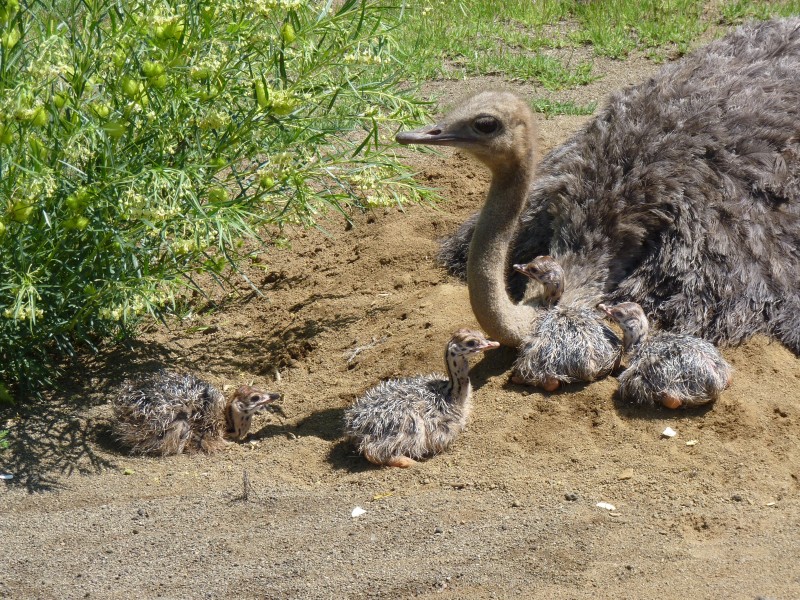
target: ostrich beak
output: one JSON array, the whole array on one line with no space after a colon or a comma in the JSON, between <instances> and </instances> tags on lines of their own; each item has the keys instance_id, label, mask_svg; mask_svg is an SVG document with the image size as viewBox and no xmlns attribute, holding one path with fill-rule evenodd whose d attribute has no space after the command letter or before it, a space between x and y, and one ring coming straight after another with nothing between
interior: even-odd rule
<instances>
[{"instance_id":1,"label":"ostrich beak","mask_svg":"<svg viewBox=\"0 0 800 600\"><path fill-rule=\"evenodd\" d=\"M270 404L281 399L282 395L278 393L262 392L258 390L254 390L247 398L246 402L248 403L247 408L248 411L253 412L263 410L268 408Z\"/></svg>"},{"instance_id":2,"label":"ostrich beak","mask_svg":"<svg viewBox=\"0 0 800 600\"><path fill-rule=\"evenodd\" d=\"M398 143L405 145L415 144L434 145L457 145L464 140L459 136L449 132L444 124L435 124L420 128L415 130L397 133L395 138Z\"/></svg>"},{"instance_id":3,"label":"ostrich beak","mask_svg":"<svg viewBox=\"0 0 800 600\"><path fill-rule=\"evenodd\" d=\"M480 351L484 351L494 349L500 347L500 343L499 342L487 340L486 342L482 344L479 348Z\"/></svg>"},{"instance_id":4,"label":"ostrich beak","mask_svg":"<svg viewBox=\"0 0 800 600\"><path fill-rule=\"evenodd\" d=\"M604 313L606 315L613 318L613 314L611 313L611 309L606 305L604 303L600 303L595 307Z\"/></svg>"},{"instance_id":5,"label":"ostrich beak","mask_svg":"<svg viewBox=\"0 0 800 600\"><path fill-rule=\"evenodd\" d=\"M280 401L282 398L282 394L278 393L265 393L262 398L261 403L263 405L269 404L273 402Z\"/></svg>"},{"instance_id":6,"label":"ostrich beak","mask_svg":"<svg viewBox=\"0 0 800 600\"><path fill-rule=\"evenodd\" d=\"M512 267L514 270L523 274L527 274L527 265L525 264L513 264Z\"/></svg>"}]
</instances>

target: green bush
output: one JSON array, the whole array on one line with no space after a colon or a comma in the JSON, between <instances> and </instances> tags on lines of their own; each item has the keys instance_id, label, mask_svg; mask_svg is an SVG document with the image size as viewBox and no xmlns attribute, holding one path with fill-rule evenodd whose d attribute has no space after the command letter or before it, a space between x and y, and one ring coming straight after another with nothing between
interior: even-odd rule
<instances>
[{"instance_id":1,"label":"green bush","mask_svg":"<svg viewBox=\"0 0 800 600\"><path fill-rule=\"evenodd\" d=\"M342 3L289 0L156 0L0 0L0 389L21 394L51 382L53 361L81 345L129 333L143 314L157 315L173 306L176 291L192 285L196 272L218 273L241 257L243 238L252 238L267 246L281 239L286 226L312 226L327 209L350 210L394 203L424 194L381 143L380 134L421 119L424 108L398 85L397 76L386 78L386 63L392 63L390 32L382 20L384 9L374 0L346 0Z\"/></svg>"}]
</instances>

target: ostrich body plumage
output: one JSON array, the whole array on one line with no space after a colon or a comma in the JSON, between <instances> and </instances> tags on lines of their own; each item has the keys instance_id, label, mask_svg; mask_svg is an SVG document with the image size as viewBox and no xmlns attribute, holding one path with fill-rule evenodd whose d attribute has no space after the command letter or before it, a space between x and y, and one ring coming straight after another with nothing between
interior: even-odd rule
<instances>
[{"instance_id":1,"label":"ostrich body plumage","mask_svg":"<svg viewBox=\"0 0 800 600\"><path fill-rule=\"evenodd\" d=\"M532 329L521 345L514 366L514 374L520 381L530 385L545 386L549 382L570 383L578 381L590 382L607 376L619 361L621 346L620 341L614 332L600 320L592 309L558 305L548 309L534 321Z\"/></svg>"},{"instance_id":2,"label":"ostrich body plumage","mask_svg":"<svg viewBox=\"0 0 800 600\"><path fill-rule=\"evenodd\" d=\"M140 379L126 381L113 402L115 417L113 427L116 437L134 453L164 455L180 454L185 450L195 450L214 451L224 444L223 436L226 425L224 413L226 403L223 394L213 386L191 374L179 374L167 371L161 371Z\"/></svg>"},{"instance_id":3,"label":"ostrich body plumage","mask_svg":"<svg viewBox=\"0 0 800 600\"><path fill-rule=\"evenodd\" d=\"M416 460L443 452L465 427L471 410L471 402L469 398L462 404L449 402L449 381L445 376L435 374L425 376L388 380L371 389L345 412L345 431L355 441L360 452L368 454L382 463L387 463L392 457L406 456Z\"/></svg>"}]
</instances>

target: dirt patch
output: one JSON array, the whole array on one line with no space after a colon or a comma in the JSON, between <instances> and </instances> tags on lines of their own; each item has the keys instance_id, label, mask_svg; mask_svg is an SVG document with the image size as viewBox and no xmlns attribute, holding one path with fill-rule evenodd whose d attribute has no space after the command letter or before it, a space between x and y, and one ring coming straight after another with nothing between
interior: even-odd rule
<instances>
[{"instance_id":1,"label":"dirt patch","mask_svg":"<svg viewBox=\"0 0 800 600\"><path fill-rule=\"evenodd\" d=\"M445 598L800 598L797 533L800 529L800 359L763 337L723 352L736 369L733 386L712 409L692 412L632 409L614 402L614 378L552 394L537 393L509 383L510 349L490 353L474 364L475 407L470 427L449 452L408 471L372 468L340 439L341 412L359 394L382 378L441 370L442 346L456 328L475 325L464 286L433 264L439 240L481 205L488 183L483 168L456 153L413 155L423 181L440 189L446 201L437 208L420 206L353 216L354 228L337 219L324 224L329 232L300 232L290 250L273 252L246 271L264 295L242 288L240 294L181 323L153 328L140 339L74 365L68 394L12 423L13 448L0 455L2 470L15 475L1 493L0 598L346 598L434 596ZM250 383L285 393L282 412L257 419L250 440L213 456L197 455L159 459L126 457L110 437L108 396L124 377L160 365L194 370L217 385ZM604 79L555 99L602 103L609 91L643 80L657 67L638 57L627 62L597 61ZM431 83L426 92L455 99L485 87L510 87L527 96L539 94L531 85L489 79ZM585 122L585 116L542 119L541 146L544 151L563 141ZM667 425L679 432L673 439L660 436ZM361 517L350 517L355 505L367 510ZM600 500L613 504L615 511L596 507Z\"/></svg>"}]
</instances>

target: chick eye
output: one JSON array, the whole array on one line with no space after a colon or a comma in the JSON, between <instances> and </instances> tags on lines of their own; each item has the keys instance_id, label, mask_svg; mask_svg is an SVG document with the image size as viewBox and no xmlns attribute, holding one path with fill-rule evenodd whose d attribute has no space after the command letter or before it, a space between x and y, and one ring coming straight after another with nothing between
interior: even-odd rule
<instances>
[{"instance_id":1,"label":"chick eye","mask_svg":"<svg viewBox=\"0 0 800 600\"><path fill-rule=\"evenodd\" d=\"M253 403L261 401L261 396L257 394L253 395L250 399Z\"/></svg>"},{"instance_id":2,"label":"chick eye","mask_svg":"<svg viewBox=\"0 0 800 600\"><path fill-rule=\"evenodd\" d=\"M467 346L469 347L473 347L475 346L477 342L475 340L471 340L467 342Z\"/></svg>"},{"instance_id":3,"label":"chick eye","mask_svg":"<svg viewBox=\"0 0 800 600\"><path fill-rule=\"evenodd\" d=\"M498 130L500 125L499 121L495 118L490 116L482 116L484 117L479 117L474 121L473 125L476 130L482 133L487 134L493 133Z\"/></svg>"}]
</instances>

